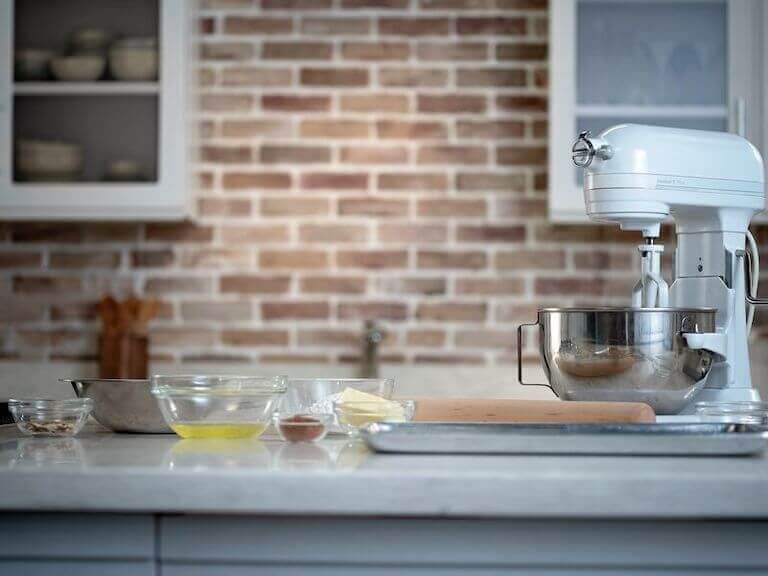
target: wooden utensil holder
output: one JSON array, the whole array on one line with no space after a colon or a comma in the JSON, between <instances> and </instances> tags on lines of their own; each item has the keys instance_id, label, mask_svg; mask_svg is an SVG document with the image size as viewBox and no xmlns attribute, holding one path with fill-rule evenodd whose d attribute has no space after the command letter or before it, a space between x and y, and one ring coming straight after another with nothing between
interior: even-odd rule
<instances>
[{"instance_id":1,"label":"wooden utensil holder","mask_svg":"<svg viewBox=\"0 0 768 576\"><path fill-rule=\"evenodd\" d=\"M147 336L128 333L105 333L99 337L99 378L146 379L148 375L148 340Z\"/></svg>"}]
</instances>

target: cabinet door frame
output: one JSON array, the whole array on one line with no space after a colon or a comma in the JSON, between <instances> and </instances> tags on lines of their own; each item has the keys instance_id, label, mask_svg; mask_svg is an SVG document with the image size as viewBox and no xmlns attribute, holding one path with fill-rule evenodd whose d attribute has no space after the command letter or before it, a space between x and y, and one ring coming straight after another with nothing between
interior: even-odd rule
<instances>
[{"instance_id":1,"label":"cabinet door frame","mask_svg":"<svg viewBox=\"0 0 768 576\"><path fill-rule=\"evenodd\" d=\"M577 81L577 0L550 0L550 34L549 165L549 217L551 221L563 223L588 223L581 187L574 182L570 148L576 137ZM743 125L745 136L764 151L768 151L768 132L765 128L765 122L768 118L768 94L763 85L763 80L768 78L768 43L762 32L768 24L768 7L760 0L726 0L727 14L728 53L727 57L728 83L729 130L737 133ZM668 0L672 2L683 2L687 0Z\"/></svg>"},{"instance_id":2,"label":"cabinet door frame","mask_svg":"<svg viewBox=\"0 0 768 576\"><path fill-rule=\"evenodd\" d=\"M191 153L189 122L191 105L188 87L192 62L191 35L194 2L183 0L159 0L159 51L160 71L158 101L157 181L145 183L80 182L76 183L21 183L13 181L13 125L14 87L13 66L0 68L0 220L132 220L155 221L184 219L191 214L191 200L189 172ZM14 46L14 0L5 0L0 3L0 61L13 62Z\"/></svg>"}]
</instances>

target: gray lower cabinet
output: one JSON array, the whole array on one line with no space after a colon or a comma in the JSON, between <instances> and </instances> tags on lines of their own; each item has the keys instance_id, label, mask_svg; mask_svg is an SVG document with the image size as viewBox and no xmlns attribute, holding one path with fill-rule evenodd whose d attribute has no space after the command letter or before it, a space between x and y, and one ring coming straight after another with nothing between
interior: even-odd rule
<instances>
[{"instance_id":1,"label":"gray lower cabinet","mask_svg":"<svg viewBox=\"0 0 768 576\"><path fill-rule=\"evenodd\" d=\"M83 561L59 559L42 561L24 559L26 560L0 560L0 573L15 576L156 576L156 566L154 561L143 561L139 562L125 561Z\"/></svg>"}]
</instances>

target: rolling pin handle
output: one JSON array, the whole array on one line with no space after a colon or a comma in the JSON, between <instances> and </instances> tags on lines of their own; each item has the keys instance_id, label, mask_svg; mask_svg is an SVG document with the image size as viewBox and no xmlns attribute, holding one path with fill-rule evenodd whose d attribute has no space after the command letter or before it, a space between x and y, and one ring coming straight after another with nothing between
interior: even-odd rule
<instances>
[{"instance_id":1,"label":"rolling pin handle","mask_svg":"<svg viewBox=\"0 0 768 576\"><path fill-rule=\"evenodd\" d=\"M549 388L551 388L549 384L543 383L538 383L524 382L523 378L522 357L522 331L525 326L539 326L538 322L533 323L523 323L517 326L517 350L518 372L518 381L520 385L529 386L543 386Z\"/></svg>"}]
</instances>

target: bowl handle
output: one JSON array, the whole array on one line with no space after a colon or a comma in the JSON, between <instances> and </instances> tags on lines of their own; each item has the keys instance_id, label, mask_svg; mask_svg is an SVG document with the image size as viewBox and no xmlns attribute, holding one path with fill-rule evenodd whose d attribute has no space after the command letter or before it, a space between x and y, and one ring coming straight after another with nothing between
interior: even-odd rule
<instances>
[{"instance_id":1,"label":"bowl handle","mask_svg":"<svg viewBox=\"0 0 768 576\"><path fill-rule=\"evenodd\" d=\"M551 389L551 386L547 383L537 383L525 382L523 379L522 356L522 332L524 327L529 326L539 326L538 321L533 323L521 323L517 328L517 349L518 371L518 380L519 384L527 386L543 386Z\"/></svg>"}]
</instances>

